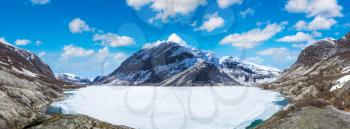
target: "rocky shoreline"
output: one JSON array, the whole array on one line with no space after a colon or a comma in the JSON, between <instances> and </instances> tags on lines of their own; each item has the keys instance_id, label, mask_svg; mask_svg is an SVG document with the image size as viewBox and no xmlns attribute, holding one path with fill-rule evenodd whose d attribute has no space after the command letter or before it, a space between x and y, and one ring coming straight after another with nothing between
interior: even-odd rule
<instances>
[{"instance_id":1,"label":"rocky shoreline","mask_svg":"<svg viewBox=\"0 0 350 129\"><path fill-rule=\"evenodd\" d=\"M327 129L331 128L344 129L350 128L350 103L350 81L346 77L349 73L348 69L350 66L350 43L350 32L345 36L338 40L322 40L304 49L299 56L297 62L282 74L275 82L267 84L260 85L263 89L279 91L290 101L290 103L287 109L278 113L256 128L259 129L281 129L279 128L286 129L292 128L297 129L302 129L306 128L311 129L317 129L322 128Z\"/></svg>"},{"instance_id":2,"label":"rocky shoreline","mask_svg":"<svg viewBox=\"0 0 350 129\"><path fill-rule=\"evenodd\" d=\"M129 127L121 126L117 126L81 115L55 115L51 116L46 114L46 109L50 103L64 97L63 90L69 88L79 88L56 79L49 66L42 61L38 56L28 51L18 48L7 43L0 42L0 129L45 129L49 128L56 129L90 128L99 129L129 129Z\"/></svg>"},{"instance_id":3,"label":"rocky shoreline","mask_svg":"<svg viewBox=\"0 0 350 129\"><path fill-rule=\"evenodd\" d=\"M39 120L34 123L31 124L24 128L25 129L132 129L132 128L125 126L119 125L115 125L105 122L100 121L84 115L61 115L57 114L57 115L48 116L48 117L42 120Z\"/></svg>"}]
</instances>

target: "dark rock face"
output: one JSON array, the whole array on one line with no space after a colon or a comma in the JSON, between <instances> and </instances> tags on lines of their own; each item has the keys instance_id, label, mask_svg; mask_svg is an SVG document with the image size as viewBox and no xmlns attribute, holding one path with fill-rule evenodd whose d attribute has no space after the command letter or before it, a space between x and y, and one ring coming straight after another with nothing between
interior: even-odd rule
<instances>
[{"instance_id":1,"label":"dark rock face","mask_svg":"<svg viewBox=\"0 0 350 129\"><path fill-rule=\"evenodd\" d=\"M0 43L0 61L1 61L0 65L6 68L10 69L11 67L20 70L25 69L40 76L50 79L54 80L55 78L54 73L53 75L52 71L48 65L41 61L39 57L38 57L34 54L25 50L17 48L11 45L4 43Z\"/></svg>"},{"instance_id":2,"label":"dark rock face","mask_svg":"<svg viewBox=\"0 0 350 129\"><path fill-rule=\"evenodd\" d=\"M22 128L34 120L39 116L50 102L59 97L62 96L62 90L60 86L61 82L57 81L54 76L49 66L44 63L34 54L24 50L15 47L5 43L0 43L0 129L17 129Z\"/></svg>"},{"instance_id":3,"label":"dark rock face","mask_svg":"<svg viewBox=\"0 0 350 129\"><path fill-rule=\"evenodd\" d=\"M103 76L98 76L93 79L92 83L100 82L104 80L105 78L106 80L106 76L105 76L101 75Z\"/></svg>"},{"instance_id":4,"label":"dark rock face","mask_svg":"<svg viewBox=\"0 0 350 129\"><path fill-rule=\"evenodd\" d=\"M212 64L205 62L200 62L196 64L195 63L195 67L193 67L178 74L166 80L159 84L159 85L166 86L197 86L226 85L239 85L239 83L235 80L226 74L220 71L217 67Z\"/></svg>"}]
</instances>

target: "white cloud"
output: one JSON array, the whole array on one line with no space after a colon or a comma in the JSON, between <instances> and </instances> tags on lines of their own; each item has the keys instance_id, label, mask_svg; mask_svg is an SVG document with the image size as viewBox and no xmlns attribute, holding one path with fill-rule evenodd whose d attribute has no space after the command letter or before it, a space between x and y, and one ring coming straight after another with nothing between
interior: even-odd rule
<instances>
[{"instance_id":1,"label":"white cloud","mask_svg":"<svg viewBox=\"0 0 350 129\"><path fill-rule=\"evenodd\" d=\"M320 16L327 17L340 17L344 15L341 12L343 7L339 5L338 6L337 0L288 0L287 4L285 6L285 10L292 13L303 13L307 14L308 17Z\"/></svg>"},{"instance_id":2,"label":"white cloud","mask_svg":"<svg viewBox=\"0 0 350 129\"><path fill-rule=\"evenodd\" d=\"M31 43L31 41L27 39L17 39L15 42L15 44L19 46L23 46L27 45Z\"/></svg>"},{"instance_id":3,"label":"white cloud","mask_svg":"<svg viewBox=\"0 0 350 129\"><path fill-rule=\"evenodd\" d=\"M164 22L168 22L167 21L169 17L174 17L177 15L181 15L185 16L194 11L198 6L204 5L208 4L206 0L126 0L127 4L137 10L138 10L142 7L148 5L153 11L157 12L156 16L155 16L149 21L160 20Z\"/></svg>"},{"instance_id":4,"label":"white cloud","mask_svg":"<svg viewBox=\"0 0 350 129\"><path fill-rule=\"evenodd\" d=\"M322 33L321 32L313 31L312 34L313 37L322 37Z\"/></svg>"},{"instance_id":5,"label":"white cloud","mask_svg":"<svg viewBox=\"0 0 350 129\"><path fill-rule=\"evenodd\" d=\"M265 41L268 40L278 33L283 29L284 23L282 24L268 24L264 29L258 28L256 28L240 34L239 33L231 34L227 36L219 42L221 43L219 44L231 44L236 47L243 48L252 48Z\"/></svg>"},{"instance_id":6,"label":"white cloud","mask_svg":"<svg viewBox=\"0 0 350 129\"><path fill-rule=\"evenodd\" d=\"M38 56L38 57L42 58L47 54L45 53L47 52L43 51L39 53Z\"/></svg>"},{"instance_id":7,"label":"white cloud","mask_svg":"<svg viewBox=\"0 0 350 129\"><path fill-rule=\"evenodd\" d=\"M142 48L145 49L153 48L154 47L158 46L162 43L166 41L161 41L159 40L153 43L148 43L144 44Z\"/></svg>"},{"instance_id":8,"label":"white cloud","mask_svg":"<svg viewBox=\"0 0 350 129\"><path fill-rule=\"evenodd\" d=\"M248 57L250 58L246 58L245 60L251 62L258 64L260 64L265 60L259 57Z\"/></svg>"},{"instance_id":9,"label":"white cloud","mask_svg":"<svg viewBox=\"0 0 350 129\"><path fill-rule=\"evenodd\" d=\"M69 72L74 71L78 72L83 70L85 72L91 73L92 75L101 74L105 74L105 71L113 71L123 60L127 58L126 54L120 52L116 53L110 52L109 48L105 47L101 48L96 51L88 49L85 49L81 47L72 45L68 45L64 47L64 48L60 58L60 63L65 65L60 65L58 69Z\"/></svg>"},{"instance_id":10,"label":"white cloud","mask_svg":"<svg viewBox=\"0 0 350 129\"><path fill-rule=\"evenodd\" d=\"M299 44L293 44L292 47L297 48L303 49L307 47L309 44L310 43L303 43Z\"/></svg>"},{"instance_id":11,"label":"white cloud","mask_svg":"<svg viewBox=\"0 0 350 129\"><path fill-rule=\"evenodd\" d=\"M255 11L253 9L249 8L245 9L247 10L241 11L240 10L240 14L242 18L245 18L250 15L254 15Z\"/></svg>"},{"instance_id":12,"label":"white cloud","mask_svg":"<svg viewBox=\"0 0 350 129\"><path fill-rule=\"evenodd\" d=\"M330 28L338 22L331 18L326 18L321 16L317 16L309 23L308 23L302 20L297 22L294 27L298 30L307 30L311 31L320 30L327 30L332 29Z\"/></svg>"},{"instance_id":13,"label":"white cloud","mask_svg":"<svg viewBox=\"0 0 350 129\"><path fill-rule=\"evenodd\" d=\"M145 45L141 48L147 49L159 46L160 44L165 42L169 42L169 41L177 43L183 46L188 46L186 42L180 37L176 34L175 33L171 34L168 38L167 41L161 40L156 41L152 43L148 43L144 44Z\"/></svg>"},{"instance_id":14,"label":"white cloud","mask_svg":"<svg viewBox=\"0 0 350 129\"><path fill-rule=\"evenodd\" d=\"M211 32L216 29L223 27L225 23L225 21L222 17L218 16L218 13L217 12L211 15L207 15L206 18L208 20L204 22L203 25L198 28L198 30L206 30L207 32Z\"/></svg>"},{"instance_id":15,"label":"white cloud","mask_svg":"<svg viewBox=\"0 0 350 129\"><path fill-rule=\"evenodd\" d=\"M298 53L296 52L291 51L288 49L284 47L281 47L277 48L271 48L267 49L257 52L258 55L265 56L269 56L275 59L280 59L293 60L297 58Z\"/></svg>"},{"instance_id":16,"label":"white cloud","mask_svg":"<svg viewBox=\"0 0 350 129\"><path fill-rule=\"evenodd\" d=\"M195 21L191 23L190 26L194 27L197 26L197 21Z\"/></svg>"},{"instance_id":17,"label":"white cloud","mask_svg":"<svg viewBox=\"0 0 350 129\"><path fill-rule=\"evenodd\" d=\"M95 52L92 50L87 50L81 47L75 46L72 44L64 46L63 51L63 53L61 55L61 61L65 61L71 58L78 57L85 57L93 55Z\"/></svg>"},{"instance_id":18,"label":"white cloud","mask_svg":"<svg viewBox=\"0 0 350 129\"><path fill-rule=\"evenodd\" d=\"M0 42L4 43L8 43L5 38L6 37L0 37Z\"/></svg>"},{"instance_id":19,"label":"white cloud","mask_svg":"<svg viewBox=\"0 0 350 129\"><path fill-rule=\"evenodd\" d=\"M43 44L43 42L39 40L38 40L34 43L38 46L39 46Z\"/></svg>"},{"instance_id":20,"label":"white cloud","mask_svg":"<svg viewBox=\"0 0 350 129\"><path fill-rule=\"evenodd\" d=\"M318 16L314 18L308 25L308 29L311 30L329 30L333 25L337 23L334 19L328 19L324 17Z\"/></svg>"},{"instance_id":21,"label":"white cloud","mask_svg":"<svg viewBox=\"0 0 350 129\"><path fill-rule=\"evenodd\" d=\"M119 62L124 61L127 57L127 55L123 53L115 53L114 55L114 59Z\"/></svg>"},{"instance_id":22,"label":"white cloud","mask_svg":"<svg viewBox=\"0 0 350 129\"><path fill-rule=\"evenodd\" d=\"M85 21L84 21L79 18L76 18L72 20L69 24L69 28L72 33L81 33L87 31L91 31L92 29L88 26L90 25L87 25Z\"/></svg>"},{"instance_id":23,"label":"white cloud","mask_svg":"<svg viewBox=\"0 0 350 129\"><path fill-rule=\"evenodd\" d=\"M97 53L95 53L92 59L93 62L100 63L105 63L112 60L109 59L113 59L117 61L118 62L120 62L127 58L127 55L123 53L119 52L120 53L112 53L110 52L108 47L104 47L104 48L99 49Z\"/></svg>"},{"instance_id":24,"label":"white cloud","mask_svg":"<svg viewBox=\"0 0 350 129\"><path fill-rule=\"evenodd\" d=\"M307 25L308 23L306 21L302 20L298 21L294 26L297 30L302 30L307 29Z\"/></svg>"},{"instance_id":25,"label":"white cloud","mask_svg":"<svg viewBox=\"0 0 350 129\"><path fill-rule=\"evenodd\" d=\"M231 6L231 5L238 4L242 4L243 0L217 0L217 2L220 8L224 9Z\"/></svg>"},{"instance_id":26,"label":"white cloud","mask_svg":"<svg viewBox=\"0 0 350 129\"><path fill-rule=\"evenodd\" d=\"M303 32L299 32L294 35L290 35L283 37L279 39L277 39L277 41L282 42L298 43L312 41L314 41L314 38L310 35Z\"/></svg>"},{"instance_id":27,"label":"white cloud","mask_svg":"<svg viewBox=\"0 0 350 129\"><path fill-rule=\"evenodd\" d=\"M128 3L126 4L132 7L137 10L138 10L143 6L148 4L154 0L127 0L126 2Z\"/></svg>"},{"instance_id":28,"label":"white cloud","mask_svg":"<svg viewBox=\"0 0 350 129\"><path fill-rule=\"evenodd\" d=\"M344 26L346 27L350 27L350 23L345 23Z\"/></svg>"},{"instance_id":29,"label":"white cloud","mask_svg":"<svg viewBox=\"0 0 350 129\"><path fill-rule=\"evenodd\" d=\"M107 33L105 34L95 34L93 37L93 41L98 42L100 42L100 44L105 45L112 47L118 47L131 45L135 43L134 39L130 37L126 36L122 36L112 33Z\"/></svg>"},{"instance_id":30,"label":"white cloud","mask_svg":"<svg viewBox=\"0 0 350 129\"><path fill-rule=\"evenodd\" d=\"M51 1L49 0L29 0L33 3L31 4L42 5L47 4Z\"/></svg>"},{"instance_id":31,"label":"white cloud","mask_svg":"<svg viewBox=\"0 0 350 129\"><path fill-rule=\"evenodd\" d=\"M284 8L289 12L296 13L306 13L308 10L309 0L288 0L288 1Z\"/></svg>"},{"instance_id":32,"label":"white cloud","mask_svg":"<svg viewBox=\"0 0 350 129\"><path fill-rule=\"evenodd\" d=\"M100 63L105 62L110 55L110 53L108 47L104 47L104 48L98 50L98 51L94 56L93 61Z\"/></svg>"},{"instance_id":33,"label":"white cloud","mask_svg":"<svg viewBox=\"0 0 350 129\"><path fill-rule=\"evenodd\" d=\"M187 44L182 38L177 35L177 34L174 33L169 36L167 41L171 41L179 44L183 46L187 46Z\"/></svg>"}]
</instances>

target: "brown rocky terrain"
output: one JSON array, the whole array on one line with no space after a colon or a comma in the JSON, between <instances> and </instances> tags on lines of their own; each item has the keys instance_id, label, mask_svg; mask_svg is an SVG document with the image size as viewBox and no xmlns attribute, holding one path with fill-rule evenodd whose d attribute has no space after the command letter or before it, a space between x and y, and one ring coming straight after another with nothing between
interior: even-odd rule
<instances>
[{"instance_id":1,"label":"brown rocky terrain","mask_svg":"<svg viewBox=\"0 0 350 129\"><path fill-rule=\"evenodd\" d=\"M32 125L26 128L27 129L133 129L125 126L120 126L114 125L104 122L97 120L87 116L81 115L63 115L65 116L59 115L54 115L47 120L40 122L34 125Z\"/></svg>"},{"instance_id":2,"label":"brown rocky terrain","mask_svg":"<svg viewBox=\"0 0 350 129\"><path fill-rule=\"evenodd\" d=\"M350 74L349 67L350 69L350 33L338 40L323 40L311 45L302 51L298 58L297 62L287 70L281 74L281 76L273 83L261 85L265 89L275 90L279 91L288 98L290 105L286 111L283 111L267 121L266 123L258 128L325 128L329 127L334 128L350 128L349 114L342 111L349 111L350 107L350 91L349 93L350 83L346 76ZM326 123L330 123L332 118L333 118L335 122L331 124ZM333 112L338 112L336 116ZM331 126L336 124L338 126ZM336 107L334 108L328 108L330 107ZM345 120L341 118L347 118ZM335 86L340 86L336 88Z\"/></svg>"},{"instance_id":3,"label":"brown rocky terrain","mask_svg":"<svg viewBox=\"0 0 350 129\"><path fill-rule=\"evenodd\" d=\"M261 126L257 127L257 129L349 129L350 127L350 114L347 112L340 111L331 106L322 108L318 108L313 106L308 106L297 109L281 112L271 118Z\"/></svg>"}]
</instances>

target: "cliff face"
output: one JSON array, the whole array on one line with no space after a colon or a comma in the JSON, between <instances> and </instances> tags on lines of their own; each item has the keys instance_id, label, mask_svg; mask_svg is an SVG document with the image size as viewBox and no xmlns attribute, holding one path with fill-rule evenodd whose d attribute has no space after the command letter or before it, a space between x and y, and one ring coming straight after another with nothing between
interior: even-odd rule
<instances>
[{"instance_id":1,"label":"cliff face","mask_svg":"<svg viewBox=\"0 0 350 129\"><path fill-rule=\"evenodd\" d=\"M323 40L316 43L304 49L299 56L295 64L293 65L280 76L274 83L268 84L261 86L267 89L275 89L279 90L283 93L292 101L298 101L303 99L306 97L312 97L321 99L325 102L329 103L335 106L340 109L348 110L350 106L350 92L346 92L349 90L349 84L350 78L347 76L350 75L350 34L348 34L342 38L338 40Z\"/></svg>"},{"instance_id":2,"label":"cliff face","mask_svg":"<svg viewBox=\"0 0 350 129\"><path fill-rule=\"evenodd\" d=\"M295 64L284 72L281 75L275 82L268 84L261 85L262 88L276 90L282 92L290 101L290 105L288 109L276 115L258 128L308 128L312 129L321 128L350 128L350 114L346 111L350 111L350 33L340 39L336 40L325 40L319 41L303 50L299 56Z\"/></svg>"},{"instance_id":3,"label":"cliff face","mask_svg":"<svg viewBox=\"0 0 350 129\"><path fill-rule=\"evenodd\" d=\"M62 90L60 86L60 82L56 80L49 66L44 63L34 54L25 50L15 47L9 44L0 42L0 129L14 129L23 128L27 124L35 120L45 109L48 104L55 99L61 96Z\"/></svg>"}]
</instances>

